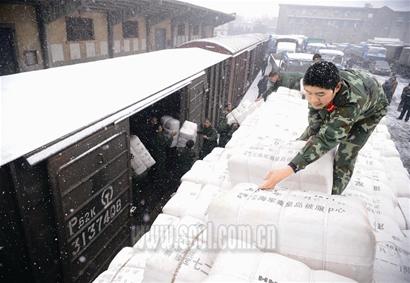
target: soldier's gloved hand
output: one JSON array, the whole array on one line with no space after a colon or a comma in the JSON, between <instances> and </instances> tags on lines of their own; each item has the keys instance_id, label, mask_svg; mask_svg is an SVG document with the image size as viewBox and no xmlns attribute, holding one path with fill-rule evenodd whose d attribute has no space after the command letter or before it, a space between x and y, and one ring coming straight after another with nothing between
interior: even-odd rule
<instances>
[{"instance_id":1,"label":"soldier's gloved hand","mask_svg":"<svg viewBox=\"0 0 410 283\"><path fill-rule=\"evenodd\" d=\"M265 180L259 187L260 189L264 189L264 190L273 188L281 181L288 177L294 173L293 169L289 166L279 169L269 171L265 178Z\"/></svg>"}]
</instances>

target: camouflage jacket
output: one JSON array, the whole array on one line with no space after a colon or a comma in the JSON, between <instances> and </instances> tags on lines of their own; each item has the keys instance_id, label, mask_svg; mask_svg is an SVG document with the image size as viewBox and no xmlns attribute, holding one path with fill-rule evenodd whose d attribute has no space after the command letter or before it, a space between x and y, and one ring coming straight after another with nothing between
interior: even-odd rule
<instances>
[{"instance_id":1,"label":"camouflage jacket","mask_svg":"<svg viewBox=\"0 0 410 283\"><path fill-rule=\"evenodd\" d=\"M387 99L380 84L372 77L362 72L351 70L347 70L339 72L342 79L342 87L336 95L333 100L334 109L327 108L316 110L309 106L309 112L308 119L309 125L300 138L302 140L307 140L312 137L295 157L291 162L295 171L303 169L309 164L320 158L320 157L343 141L348 137L350 131L355 124L369 117L383 113L388 104Z\"/></svg>"}]
</instances>

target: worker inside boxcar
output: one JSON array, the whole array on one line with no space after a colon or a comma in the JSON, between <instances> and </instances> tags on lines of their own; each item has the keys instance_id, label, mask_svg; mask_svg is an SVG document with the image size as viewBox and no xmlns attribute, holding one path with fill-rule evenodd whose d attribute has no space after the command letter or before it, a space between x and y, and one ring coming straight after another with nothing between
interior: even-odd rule
<instances>
[{"instance_id":1,"label":"worker inside boxcar","mask_svg":"<svg viewBox=\"0 0 410 283\"><path fill-rule=\"evenodd\" d=\"M284 87L292 89L299 90L300 88L300 81L303 77L303 73L295 72L285 72L271 71L268 76L269 78L267 81L267 90L259 96L258 96L257 100L261 99L261 97L266 101L267 97L273 92L276 92L279 87Z\"/></svg>"},{"instance_id":2,"label":"worker inside boxcar","mask_svg":"<svg viewBox=\"0 0 410 283\"><path fill-rule=\"evenodd\" d=\"M202 135L203 140L202 147L200 155L201 158L203 158L211 152L217 145L217 132L212 126L210 119L206 118L201 130L197 133L201 135Z\"/></svg>"},{"instance_id":3,"label":"worker inside boxcar","mask_svg":"<svg viewBox=\"0 0 410 283\"><path fill-rule=\"evenodd\" d=\"M150 152L156 163L151 169L151 176L154 182L162 183L162 180L168 179L168 173L166 169L167 155L167 150L170 146L172 142L172 138L171 138L164 134L163 127L159 124L156 125L155 135L154 135L151 143L152 147L152 151Z\"/></svg>"},{"instance_id":4,"label":"worker inside boxcar","mask_svg":"<svg viewBox=\"0 0 410 283\"><path fill-rule=\"evenodd\" d=\"M332 194L341 194L347 185L353 172L356 159L359 151L363 146L381 119L387 112L388 101L380 84L372 77L365 73L353 70L339 71L333 63L325 61L321 61L310 66L304 76L303 82L304 88L309 105L308 127L299 139L307 141L303 148L291 161L287 166L277 170L273 170L268 173L260 188L265 189L273 188L277 183L303 169L308 165L318 159L330 150L338 146L333 166L333 187Z\"/></svg>"},{"instance_id":5,"label":"worker inside boxcar","mask_svg":"<svg viewBox=\"0 0 410 283\"><path fill-rule=\"evenodd\" d=\"M197 158L196 154L193 147L194 147L194 141L189 139L186 143L185 147L178 148L177 151L177 158L176 162L177 174L176 174L179 180L187 171L189 171L193 164Z\"/></svg>"},{"instance_id":6,"label":"worker inside boxcar","mask_svg":"<svg viewBox=\"0 0 410 283\"><path fill-rule=\"evenodd\" d=\"M217 131L219 134L218 146L221 147L225 147L225 146L230 139L229 134L231 130L231 125L229 125L227 119L227 115L232 111L232 107L230 103L229 103L227 104L226 104L223 110L220 114L219 117L219 121L217 127Z\"/></svg>"},{"instance_id":7,"label":"worker inside boxcar","mask_svg":"<svg viewBox=\"0 0 410 283\"><path fill-rule=\"evenodd\" d=\"M142 142L150 153L152 154L155 149L154 140L157 134L158 127L159 123L158 118L155 116L150 116L142 127L141 131L140 136Z\"/></svg>"}]
</instances>

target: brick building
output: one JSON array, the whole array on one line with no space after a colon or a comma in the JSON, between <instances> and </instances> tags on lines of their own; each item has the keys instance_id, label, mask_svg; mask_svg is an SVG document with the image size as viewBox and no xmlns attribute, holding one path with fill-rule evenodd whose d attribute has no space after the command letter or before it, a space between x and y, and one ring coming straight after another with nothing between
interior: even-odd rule
<instances>
[{"instance_id":1,"label":"brick building","mask_svg":"<svg viewBox=\"0 0 410 283\"><path fill-rule=\"evenodd\" d=\"M171 0L70 0L63 1L54 0L13 0L0 2L0 75L15 73L121 56L174 47L188 40L209 37L213 36L214 27L234 20L234 16L179 1Z\"/></svg>"},{"instance_id":2,"label":"brick building","mask_svg":"<svg viewBox=\"0 0 410 283\"><path fill-rule=\"evenodd\" d=\"M395 11L385 6L380 8L360 7L345 7L280 4L277 33L282 34L303 34L310 37L324 38L328 41L335 42L345 42L356 43L377 37L400 38L403 42L410 43L410 12Z\"/></svg>"}]
</instances>

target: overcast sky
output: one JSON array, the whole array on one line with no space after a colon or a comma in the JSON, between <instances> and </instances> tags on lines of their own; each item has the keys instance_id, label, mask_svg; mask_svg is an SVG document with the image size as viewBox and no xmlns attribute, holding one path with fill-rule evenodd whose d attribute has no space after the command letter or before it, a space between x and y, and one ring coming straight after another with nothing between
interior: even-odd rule
<instances>
[{"instance_id":1,"label":"overcast sky","mask_svg":"<svg viewBox=\"0 0 410 283\"><path fill-rule=\"evenodd\" d=\"M238 15L251 18L267 16L277 16L279 8L278 3L289 4L300 4L304 5L309 4L319 5L348 6L364 6L365 2L370 3L375 7L380 7L385 5L395 10L410 10L410 0L371 0L367 1L357 0L319 0L311 1L311 3L306 3L306 0L180 0L186 2L216 10L228 13L236 12Z\"/></svg>"}]
</instances>

